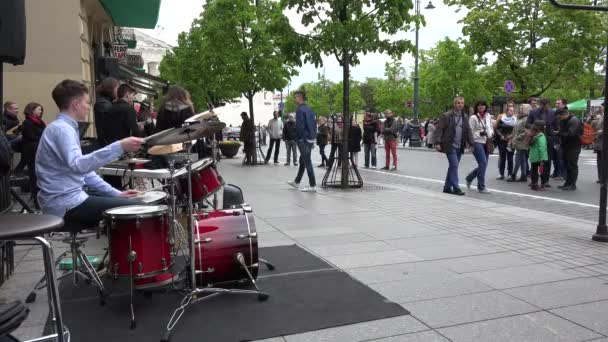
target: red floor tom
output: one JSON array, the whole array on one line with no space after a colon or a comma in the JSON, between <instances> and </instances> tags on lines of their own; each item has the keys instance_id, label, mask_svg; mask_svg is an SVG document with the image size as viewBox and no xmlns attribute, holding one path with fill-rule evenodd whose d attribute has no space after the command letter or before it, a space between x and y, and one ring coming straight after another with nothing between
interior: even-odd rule
<instances>
[{"instance_id":1,"label":"red floor tom","mask_svg":"<svg viewBox=\"0 0 608 342\"><path fill-rule=\"evenodd\" d=\"M131 272L130 259L132 263L133 277L137 279L152 277L166 272L172 265L170 235L169 211L167 206L163 205L146 206L141 205L111 208L104 213L106 224L108 228L109 250L109 273L113 276L129 276Z\"/></svg>"}]
</instances>

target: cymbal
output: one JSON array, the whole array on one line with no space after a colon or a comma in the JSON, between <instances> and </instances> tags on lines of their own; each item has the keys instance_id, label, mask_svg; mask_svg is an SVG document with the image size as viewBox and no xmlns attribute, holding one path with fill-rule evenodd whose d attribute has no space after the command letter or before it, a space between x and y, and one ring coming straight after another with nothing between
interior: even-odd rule
<instances>
[{"instance_id":1,"label":"cymbal","mask_svg":"<svg viewBox=\"0 0 608 342\"><path fill-rule=\"evenodd\" d=\"M149 149L148 148L148 153L152 155L166 155L176 153L181 151L184 149L182 143L178 143L180 144L164 145L160 145L154 146Z\"/></svg>"},{"instance_id":2,"label":"cymbal","mask_svg":"<svg viewBox=\"0 0 608 342\"><path fill-rule=\"evenodd\" d=\"M149 162L152 160L137 158L128 158L130 159L126 159L118 160L111 163L114 164L119 164L123 165L136 164L144 164Z\"/></svg>"},{"instance_id":3,"label":"cymbal","mask_svg":"<svg viewBox=\"0 0 608 342\"><path fill-rule=\"evenodd\" d=\"M164 133L154 136L148 137L146 143L153 146L158 145L168 145L177 144L206 137L211 137L217 132L222 130L226 126L225 123L214 121L206 122L182 127L162 132Z\"/></svg>"}]
</instances>

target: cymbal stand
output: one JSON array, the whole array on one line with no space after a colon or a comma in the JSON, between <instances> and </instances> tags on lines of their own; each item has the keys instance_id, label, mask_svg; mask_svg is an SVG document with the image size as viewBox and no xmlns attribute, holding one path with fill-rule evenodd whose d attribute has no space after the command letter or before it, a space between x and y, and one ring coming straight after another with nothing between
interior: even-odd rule
<instances>
[{"instance_id":1,"label":"cymbal stand","mask_svg":"<svg viewBox=\"0 0 608 342\"><path fill-rule=\"evenodd\" d=\"M239 253L234 256L236 261L244 268L250 280L254 286L255 290L230 289L209 287L199 288L197 282L197 275L204 277L204 270L196 270L195 248L202 243L207 243L206 239L200 240L194 238L194 219L192 197L192 161L188 158L185 162L187 173L188 200L187 207L187 231L189 242L189 259L186 266L189 278L187 283L191 288L185 288L186 292L178 308L174 311L167 324L166 329L161 339L161 342L169 342L172 331L185 312L186 308L192 304L223 294L242 294L257 295L259 301L264 301L270 298L268 294L260 291L245 262L243 255ZM203 249L199 249L200 255ZM256 238L249 236L248 239ZM205 257L201 255L201 258Z\"/></svg>"}]
</instances>

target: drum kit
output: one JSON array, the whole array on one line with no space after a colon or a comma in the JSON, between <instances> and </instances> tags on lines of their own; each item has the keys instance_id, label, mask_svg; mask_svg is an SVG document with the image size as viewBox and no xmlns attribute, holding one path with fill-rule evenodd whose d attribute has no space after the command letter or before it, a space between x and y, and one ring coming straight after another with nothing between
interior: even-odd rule
<instances>
[{"instance_id":1,"label":"drum kit","mask_svg":"<svg viewBox=\"0 0 608 342\"><path fill-rule=\"evenodd\" d=\"M104 223L109 241L106 271L113 279L128 278L130 285L130 320L132 330L136 325L133 297L134 290L149 290L169 287L180 291L185 295L169 319L162 341L169 341L171 332L189 305L222 294L253 294L261 301L268 299L269 295L259 290L256 283L259 265L263 264L270 270L274 269L273 265L258 256L257 232L251 207L244 203L240 188L225 184L211 157L192 162L187 156L179 169L174 159L168 158L169 169L165 184L141 193L135 198L141 204L110 209L104 213ZM164 148L171 145L182 144L187 152L195 140L210 136L226 125L216 122L187 124L180 128L167 130L146 138L147 148L157 151L175 151L183 148ZM231 191L224 199L223 209L217 207L217 194L222 189ZM230 283L249 283L254 289L228 288ZM130 179L139 171L131 168ZM213 196L212 205L204 205L209 202ZM201 204L208 209L198 209ZM227 199L233 202L227 204Z\"/></svg>"}]
</instances>

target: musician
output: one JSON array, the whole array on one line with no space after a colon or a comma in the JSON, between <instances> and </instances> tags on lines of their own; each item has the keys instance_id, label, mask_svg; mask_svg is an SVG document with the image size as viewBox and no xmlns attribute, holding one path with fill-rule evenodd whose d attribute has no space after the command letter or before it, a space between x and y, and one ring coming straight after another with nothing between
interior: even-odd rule
<instances>
[{"instance_id":1,"label":"musician","mask_svg":"<svg viewBox=\"0 0 608 342\"><path fill-rule=\"evenodd\" d=\"M107 141L104 132L106 127L111 130L113 123L109 118L109 116L112 109L112 103L116 100L119 83L115 78L107 77L98 85L96 100L94 107L94 113L95 125L97 136L97 140L100 148L112 143Z\"/></svg>"},{"instance_id":2,"label":"musician","mask_svg":"<svg viewBox=\"0 0 608 342\"><path fill-rule=\"evenodd\" d=\"M179 128L184 124L185 120L194 115L193 105L191 101L190 95L186 90L179 86L173 85L169 89L161 104L158 115L156 128L158 132L171 128Z\"/></svg>"},{"instance_id":3,"label":"musician","mask_svg":"<svg viewBox=\"0 0 608 342\"><path fill-rule=\"evenodd\" d=\"M130 136L143 137L143 124L139 125L137 121L137 114L134 107L134 100L137 93L134 88L127 84L123 84L118 87L117 93L118 99L114 103L110 112L107 118L107 122L105 126L104 134L108 143L111 143Z\"/></svg>"},{"instance_id":4,"label":"musician","mask_svg":"<svg viewBox=\"0 0 608 342\"><path fill-rule=\"evenodd\" d=\"M39 203L44 213L62 217L68 222L76 222L89 226L94 226L100 221L105 210L116 207L137 204L131 198L139 193L134 190L120 192L101 179L94 171L118 158L122 153L138 151L144 139L136 137L125 138L87 155L82 155L79 137L78 122L86 120L91 108L89 90L85 84L71 80L64 80L56 86L52 92L52 96L60 111L56 120L47 126L41 138L36 156L36 173L40 190L38 196Z\"/></svg>"}]
</instances>

